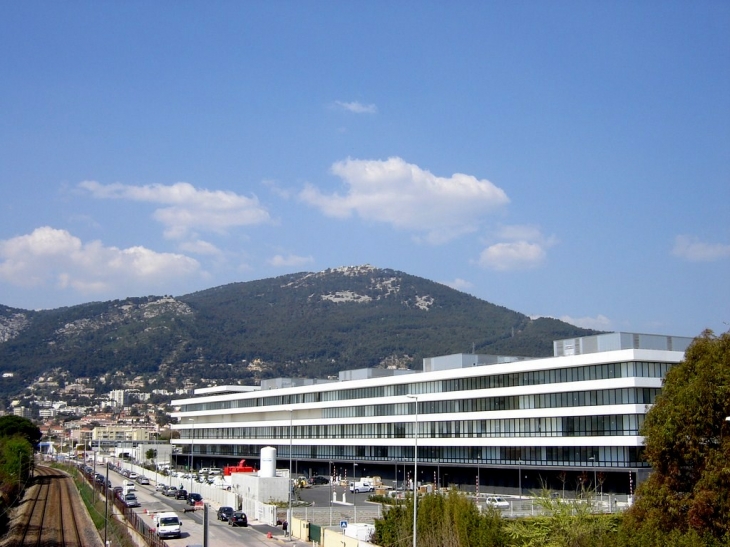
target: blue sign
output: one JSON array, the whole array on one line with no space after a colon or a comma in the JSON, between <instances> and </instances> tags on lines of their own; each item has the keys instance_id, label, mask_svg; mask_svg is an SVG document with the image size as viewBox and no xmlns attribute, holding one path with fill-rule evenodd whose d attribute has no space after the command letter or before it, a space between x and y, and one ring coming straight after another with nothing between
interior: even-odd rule
<instances>
[{"instance_id":1,"label":"blue sign","mask_svg":"<svg viewBox=\"0 0 730 547\"><path fill-rule=\"evenodd\" d=\"M342 520L341 522L340 520L340 527L343 529L347 528L347 524L348 524L346 520Z\"/></svg>"}]
</instances>

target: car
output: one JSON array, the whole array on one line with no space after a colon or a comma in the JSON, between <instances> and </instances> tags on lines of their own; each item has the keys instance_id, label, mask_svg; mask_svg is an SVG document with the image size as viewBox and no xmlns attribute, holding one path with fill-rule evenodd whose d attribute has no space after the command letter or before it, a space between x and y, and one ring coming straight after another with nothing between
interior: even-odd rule
<instances>
[{"instance_id":1,"label":"car","mask_svg":"<svg viewBox=\"0 0 730 547\"><path fill-rule=\"evenodd\" d=\"M231 516L234 512L234 508L227 506L223 506L218 509L217 514L217 519L220 521L228 521Z\"/></svg>"},{"instance_id":2,"label":"car","mask_svg":"<svg viewBox=\"0 0 730 547\"><path fill-rule=\"evenodd\" d=\"M248 526L247 517L245 513L241 511L234 511L228 519L228 524L232 526L241 526L245 527Z\"/></svg>"},{"instance_id":3,"label":"car","mask_svg":"<svg viewBox=\"0 0 730 547\"><path fill-rule=\"evenodd\" d=\"M176 495L177 491L177 487L175 486L169 485L171 486L167 486L165 490L163 491L163 495L167 496L168 497L173 497Z\"/></svg>"},{"instance_id":4,"label":"car","mask_svg":"<svg viewBox=\"0 0 730 547\"><path fill-rule=\"evenodd\" d=\"M133 480L137 478L138 476L139 475L135 472L130 471L128 475L129 478Z\"/></svg>"},{"instance_id":5,"label":"car","mask_svg":"<svg viewBox=\"0 0 730 547\"><path fill-rule=\"evenodd\" d=\"M174 497L178 500L187 500L188 494L187 490L182 489L178 489Z\"/></svg>"},{"instance_id":6,"label":"car","mask_svg":"<svg viewBox=\"0 0 730 547\"><path fill-rule=\"evenodd\" d=\"M187 504L193 506L197 503L203 501L203 498L201 494L197 493L189 493L187 497Z\"/></svg>"},{"instance_id":7,"label":"car","mask_svg":"<svg viewBox=\"0 0 730 547\"><path fill-rule=\"evenodd\" d=\"M129 493L124 496L124 502L127 507L140 507L141 505L139 501L136 496L133 493Z\"/></svg>"},{"instance_id":8,"label":"car","mask_svg":"<svg viewBox=\"0 0 730 547\"><path fill-rule=\"evenodd\" d=\"M324 476L315 476L310 480L311 484L316 485L325 485L330 483L330 479Z\"/></svg>"},{"instance_id":9,"label":"car","mask_svg":"<svg viewBox=\"0 0 730 547\"><path fill-rule=\"evenodd\" d=\"M162 492L163 492L167 489L167 485L166 485L162 483L157 483L157 484L155 487L155 491Z\"/></svg>"},{"instance_id":10,"label":"car","mask_svg":"<svg viewBox=\"0 0 730 547\"><path fill-rule=\"evenodd\" d=\"M116 486L115 488L114 486L112 491L114 496L119 496L121 495L123 491L123 487L119 486Z\"/></svg>"},{"instance_id":11,"label":"car","mask_svg":"<svg viewBox=\"0 0 730 547\"><path fill-rule=\"evenodd\" d=\"M105 477L102 475L98 473L94 476L95 483L104 484L105 480Z\"/></svg>"},{"instance_id":12,"label":"car","mask_svg":"<svg viewBox=\"0 0 730 547\"><path fill-rule=\"evenodd\" d=\"M144 475L140 475L135 479L138 484L143 485L149 485L150 483L149 479L145 476Z\"/></svg>"},{"instance_id":13,"label":"car","mask_svg":"<svg viewBox=\"0 0 730 547\"><path fill-rule=\"evenodd\" d=\"M510 504L503 498L499 496L488 496L486 499L486 504L490 506L496 507L501 509L510 507Z\"/></svg>"}]
</instances>

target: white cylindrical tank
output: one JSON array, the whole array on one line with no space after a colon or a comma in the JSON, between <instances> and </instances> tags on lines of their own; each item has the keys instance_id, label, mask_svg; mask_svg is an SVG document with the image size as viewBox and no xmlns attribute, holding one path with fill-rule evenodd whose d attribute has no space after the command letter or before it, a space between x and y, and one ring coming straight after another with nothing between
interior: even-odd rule
<instances>
[{"instance_id":1,"label":"white cylindrical tank","mask_svg":"<svg viewBox=\"0 0 730 547\"><path fill-rule=\"evenodd\" d=\"M260 469L259 474L260 477L276 477L276 448L268 446L261 449Z\"/></svg>"}]
</instances>

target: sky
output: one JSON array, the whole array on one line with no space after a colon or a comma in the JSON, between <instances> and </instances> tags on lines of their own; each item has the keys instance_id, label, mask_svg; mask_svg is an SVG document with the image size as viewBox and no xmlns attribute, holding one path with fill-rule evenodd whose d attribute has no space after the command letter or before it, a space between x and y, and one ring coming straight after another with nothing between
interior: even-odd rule
<instances>
[{"instance_id":1,"label":"sky","mask_svg":"<svg viewBox=\"0 0 730 547\"><path fill-rule=\"evenodd\" d=\"M686 336L730 330L730 3L723 1L370 1L281 1L37 2L0 2L0 304L20 309L48 309L133 296L181 295L229 283L363 264L398 270L444 284L526 315L555 317L588 328Z\"/></svg>"}]
</instances>

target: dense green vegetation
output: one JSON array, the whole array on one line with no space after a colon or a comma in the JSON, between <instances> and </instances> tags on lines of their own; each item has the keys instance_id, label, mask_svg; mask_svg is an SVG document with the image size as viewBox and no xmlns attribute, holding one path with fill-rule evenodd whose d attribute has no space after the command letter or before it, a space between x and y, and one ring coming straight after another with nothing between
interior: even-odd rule
<instances>
[{"instance_id":1,"label":"dense green vegetation","mask_svg":"<svg viewBox=\"0 0 730 547\"><path fill-rule=\"evenodd\" d=\"M0 344L1 371L15 374L0 381L0 396L19 393L34 379L52 374L55 382L67 371L61 381L118 373L126 377L141 375L151 384L163 377L166 388L180 387L185 379L198 383L241 383L253 385L262 379L281 376L320 377L337 374L342 370L377 366L389 359L411 368L420 368L423 357L462 352L495 353L530 356L552 356L552 340L593 333L553 319L535 319L479 299L437 283L392 270L364 268L357 272L327 271L316 274L304 273L223 286L172 299L168 297L142 297L42 311L23 311L0 306L0 324L16 326L17 335ZM333 302L331 296L356 294L361 300ZM115 389L114 376L99 388Z\"/></svg>"},{"instance_id":2,"label":"dense green vegetation","mask_svg":"<svg viewBox=\"0 0 730 547\"><path fill-rule=\"evenodd\" d=\"M662 393L648 414L642 432L646 440L645 456L655 470L637 492L637 502L627 517L634 541L631 545L646 547L670 545L725 544L730 543L730 423L725 419L730 416L730 332L717 337L708 331L696 339L686 352L684 361L668 373Z\"/></svg>"},{"instance_id":3,"label":"dense green vegetation","mask_svg":"<svg viewBox=\"0 0 730 547\"><path fill-rule=\"evenodd\" d=\"M18 503L32 471L34 449L41 437L41 433L38 427L29 420L11 415L0 417L0 531L6 530L9 509Z\"/></svg>"}]
</instances>

